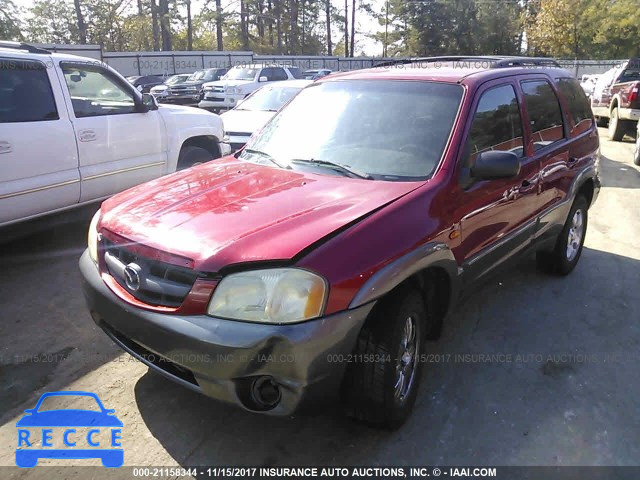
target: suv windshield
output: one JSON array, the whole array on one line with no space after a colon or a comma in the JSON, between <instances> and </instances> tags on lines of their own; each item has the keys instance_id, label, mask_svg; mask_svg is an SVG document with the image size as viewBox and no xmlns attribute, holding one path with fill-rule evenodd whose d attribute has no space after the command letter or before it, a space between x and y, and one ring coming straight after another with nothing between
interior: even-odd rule
<instances>
[{"instance_id":1,"label":"suv windshield","mask_svg":"<svg viewBox=\"0 0 640 480\"><path fill-rule=\"evenodd\" d=\"M241 159L296 168L321 168L320 162L337 164L379 180L413 181L428 178L439 163L456 117L464 89L460 85L417 81L352 80L330 82L313 85L303 90L251 141L240 155ZM336 173L336 170L322 169L323 173ZM271 158L274 162L266 162L264 158Z\"/></svg>"},{"instance_id":2,"label":"suv windshield","mask_svg":"<svg viewBox=\"0 0 640 480\"><path fill-rule=\"evenodd\" d=\"M302 89L299 87L287 87L265 86L257 91L235 109L237 110L266 111L277 111Z\"/></svg>"},{"instance_id":3,"label":"suv windshield","mask_svg":"<svg viewBox=\"0 0 640 480\"><path fill-rule=\"evenodd\" d=\"M233 67L227 74L225 80L254 80L257 74L260 69L252 67L245 68Z\"/></svg>"}]
</instances>

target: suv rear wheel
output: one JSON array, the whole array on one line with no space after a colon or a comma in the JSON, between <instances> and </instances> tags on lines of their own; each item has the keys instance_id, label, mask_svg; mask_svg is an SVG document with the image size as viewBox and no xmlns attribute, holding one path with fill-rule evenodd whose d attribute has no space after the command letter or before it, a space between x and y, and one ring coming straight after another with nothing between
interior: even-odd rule
<instances>
[{"instance_id":1,"label":"suv rear wheel","mask_svg":"<svg viewBox=\"0 0 640 480\"><path fill-rule=\"evenodd\" d=\"M395 429L401 426L409 415L415 402L421 371L420 357L428 327L427 313L422 295L415 288L404 286L382 300L375 308L359 336L353 358L353 362L349 363L343 384L343 397L347 404L347 414L356 420L377 427Z\"/></svg>"},{"instance_id":2,"label":"suv rear wheel","mask_svg":"<svg viewBox=\"0 0 640 480\"><path fill-rule=\"evenodd\" d=\"M588 204L586 198L580 194L575 200L562 231L559 235L554 250L550 252L538 251L536 257L538 266L545 272L561 275L568 275L575 267L581 255L586 234L588 218Z\"/></svg>"},{"instance_id":3,"label":"suv rear wheel","mask_svg":"<svg viewBox=\"0 0 640 480\"><path fill-rule=\"evenodd\" d=\"M633 161L635 165L640 166L640 133L638 133L637 136L635 144Z\"/></svg>"}]
</instances>

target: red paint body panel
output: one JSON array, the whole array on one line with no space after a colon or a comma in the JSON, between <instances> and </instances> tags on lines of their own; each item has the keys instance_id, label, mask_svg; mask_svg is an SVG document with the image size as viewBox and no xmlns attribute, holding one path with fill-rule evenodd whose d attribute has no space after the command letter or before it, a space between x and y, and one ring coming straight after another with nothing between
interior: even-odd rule
<instances>
[{"instance_id":1,"label":"red paint body panel","mask_svg":"<svg viewBox=\"0 0 640 480\"><path fill-rule=\"evenodd\" d=\"M104 202L101 227L136 242L192 260L195 270L215 272L226 266L238 263L290 259L310 245L347 224L415 189L420 183L378 182L318 174L309 174L252 164L228 157L136 187Z\"/></svg>"}]
</instances>

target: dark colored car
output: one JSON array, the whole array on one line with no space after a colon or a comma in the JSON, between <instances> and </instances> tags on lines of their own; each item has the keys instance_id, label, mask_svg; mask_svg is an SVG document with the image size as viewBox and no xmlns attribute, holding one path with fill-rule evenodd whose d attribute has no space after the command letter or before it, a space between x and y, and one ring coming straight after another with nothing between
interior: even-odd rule
<instances>
[{"instance_id":1,"label":"dark colored car","mask_svg":"<svg viewBox=\"0 0 640 480\"><path fill-rule=\"evenodd\" d=\"M328 69L311 69L313 70L308 70L304 71L303 76L304 79L309 80L316 80L320 78L322 78L332 73L332 70Z\"/></svg>"},{"instance_id":2,"label":"dark colored car","mask_svg":"<svg viewBox=\"0 0 640 480\"><path fill-rule=\"evenodd\" d=\"M608 125L608 136L615 141L619 141L628 133L634 135L637 122L640 120L640 58L635 58L611 69L598 78L591 97L591 107L600 127Z\"/></svg>"},{"instance_id":3,"label":"dark colored car","mask_svg":"<svg viewBox=\"0 0 640 480\"><path fill-rule=\"evenodd\" d=\"M165 80L161 77L152 75L146 76L132 76L126 77L129 82L139 91L142 93L149 93L151 88L157 85L163 84Z\"/></svg>"},{"instance_id":4,"label":"dark colored car","mask_svg":"<svg viewBox=\"0 0 640 480\"><path fill-rule=\"evenodd\" d=\"M236 154L134 188L105 201L89 229L89 248L80 261L85 295L93 319L116 343L155 370L186 387L255 412L284 416L303 406L340 397L351 416L373 425L394 428L404 423L416 399L427 341L437 339L452 306L506 261L535 250L540 268L562 276L571 272L579 260L586 232L588 210L599 194L599 139L586 96L572 75L547 59L450 57L431 68L429 58L405 68L378 68L331 75L302 90Z\"/></svg>"},{"instance_id":5,"label":"dark colored car","mask_svg":"<svg viewBox=\"0 0 640 480\"><path fill-rule=\"evenodd\" d=\"M159 98L160 101L170 103L196 103L200 100L202 92L202 85L207 82L219 80L227 73L228 68L212 68L197 71L190 75L186 81L175 85L170 85L165 96Z\"/></svg>"}]
</instances>

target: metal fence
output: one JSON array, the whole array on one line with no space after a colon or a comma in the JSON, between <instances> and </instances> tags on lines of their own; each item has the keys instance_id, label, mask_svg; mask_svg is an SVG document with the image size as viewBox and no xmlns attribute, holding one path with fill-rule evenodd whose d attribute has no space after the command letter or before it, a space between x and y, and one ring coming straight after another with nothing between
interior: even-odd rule
<instances>
[{"instance_id":1,"label":"metal fence","mask_svg":"<svg viewBox=\"0 0 640 480\"><path fill-rule=\"evenodd\" d=\"M334 56L298 56L260 55L250 51L184 51L162 52L103 52L99 45L61 45L43 44L42 47L58 52L69 53L102 60L125 76L136 75L156 75L165 76L180 73L190 73L198 69L227 67L255 63L272 63L295 66L304 70L326 68L335 71L346 71L373 67L385 61L398 60L398 58L366 57L346 58ZM619 64L624 60L575 60L559 59L559 63L579 78L585 74L602 73Z\"/></svg>"}]
</instances>

